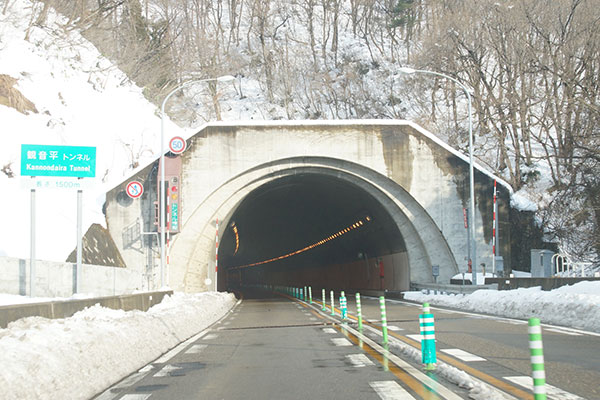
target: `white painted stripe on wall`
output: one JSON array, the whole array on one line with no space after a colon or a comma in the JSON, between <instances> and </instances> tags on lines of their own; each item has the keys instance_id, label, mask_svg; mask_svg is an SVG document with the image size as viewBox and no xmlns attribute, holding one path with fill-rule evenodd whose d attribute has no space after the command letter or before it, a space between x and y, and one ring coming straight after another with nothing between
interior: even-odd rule
<instances>
[{"instance_id":1,"label":"white painted stripe on wall","mask_svg":"<svg viewBox=\"0 0 600 400\"><path fill-rule=\"evenodd\" d=\"M481 361L485 361L487 360L483 358L460 349L442 349L439 351L446 353L466 362Z\"/></svg>"},{"instance_id":2,"label":"white painted stripe on wall","mask_svg":"<svg viewBox=\"0 0 600 400\"><path fill-rule=\"evenodd\" d=\"M414 400L415 398L411 395L395 381L378 381L376 382L371 382L368 384L372 387L382 400Z\"/></svg>"},{"instance_id":3,"label":"white painted stripe on wall","mask_svg":"<svg viewBox=\"0 0 600 400\"><path fill-rule=\"evenodd\" d=\"M354 367L363 367L367 366L374 365L374 364L366 355L361 353L362 354L351 354L346 356L350 362Z\"/></svg>"}]
</instances>

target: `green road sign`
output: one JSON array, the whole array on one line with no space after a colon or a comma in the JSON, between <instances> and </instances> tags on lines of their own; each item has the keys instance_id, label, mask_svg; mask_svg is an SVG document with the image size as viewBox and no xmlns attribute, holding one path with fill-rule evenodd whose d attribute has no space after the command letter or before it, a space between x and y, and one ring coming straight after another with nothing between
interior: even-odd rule
<instances>
[{"instance_id":1,"label":"green road sign","mask_svg":"<svg viewBox=\"0 0 600 400\"><path fill-rule=\"evenodd\" d=\"M96 161L96 147L72 146L48 145L35 145L21 144L21 176L44 176L67 177L95 177Z\"/></svg>"}]
</instances>

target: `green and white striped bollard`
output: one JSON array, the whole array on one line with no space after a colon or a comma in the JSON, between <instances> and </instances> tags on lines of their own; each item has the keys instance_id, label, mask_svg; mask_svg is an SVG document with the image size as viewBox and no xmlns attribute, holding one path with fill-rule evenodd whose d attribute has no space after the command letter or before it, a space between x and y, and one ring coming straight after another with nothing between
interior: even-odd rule
<instances>
[{"instance_id":1,"label":"green and white striped bollard","mask_svg":"<svg viewBox=\"0 0 600 400\"><path fill-rule=\"evenodd\" d=\"M381 318L381 322L383 338L383 342L384 344L388 344L387 320L386 315L385 296L380 296L380 302Z\"/></svg>"},{"instance_id":2,"label":"green and white striped bollard","mask_svg":"<svg viewBox=\"0 0 600 400\"><path fill-rule=\"evenodd\" d=\"M310 286L308 287L309 299L309 304L312 304L313 303L312 296L312 287Z\"/></svg>"},{"instance_id":3,"label":"green and white striped bollard","mask_svg":"<svg viewBox=\"0 0 600 400\"><path fill-rule=\"evenodd\" d=\"M342 320L347 320L347 300L345 296L345 292L343 291L341 292L340 301L340 311Z\"/></svg>"},{"instance_id":4,"label":"green and white striped bollard","mask_svg":"<svg viewBox=\"0 0 600 400\"><path fill-rule=\"evenodd\" d=\"M539 318L530 318L528 323L529 343L533 382L533 386L534 400L546 400L547 398L545 384L545 375L543 351L542 334Z\"/></svg>"},{"instance_id":5,"label":"green and white striped bollard","mask_svg":"<svg viewBox=\"0 0 600 400\"><path fill-rule=\"evenodd\" d=\"M335 316L335 310L334 295L334 291L332 290L330 291L331 309L331 315L334 316Z\"/></svg>"},{"instance_id":6,"label":"green and white striped bollard","mask_svg":"<svg viewBox=\"0 0 600 400\"><path fill-rule=\"evenodd\" d=\"M308 293L307 288L308 287L304 286L303 297L303 301L308 301Z\"/></svg>"},{"instance_id":7,"label":"green and white striped bollard","mask_svg":"<svg viewBox=\"0 0 600 400\"><path fill-rule=\"evenodd\" d=\"M322 310L325 311L326 311L327 307L326 306L326 292L324 288L322 290Z\"/></svg>"},{"instance_id":8,"label":"green and white striped bollard","mask_svg":"<svg viewBox=\"0 0 600 400\"><path fill-rule=\"evenodd\" d=\"M434 318L433 314L430 311L430 307L429 303L423 303L423 314L419 315L421 339L422 361L426 370L435 370L435 363L437 362L436 355L435 335Z\"/></svg>"},{"instance_id":9,"label":"green and white striped bollard","mask_svg":"<svg viewBox=\"0 0 600 400\"><path fill-rule=\"evenodd\" d=\"M358 322L358 327L359 331L362 331L363 326L362 317L361 302L360 295L357 291L356 296L356 303Z\"/></svg>"}]
</instances>

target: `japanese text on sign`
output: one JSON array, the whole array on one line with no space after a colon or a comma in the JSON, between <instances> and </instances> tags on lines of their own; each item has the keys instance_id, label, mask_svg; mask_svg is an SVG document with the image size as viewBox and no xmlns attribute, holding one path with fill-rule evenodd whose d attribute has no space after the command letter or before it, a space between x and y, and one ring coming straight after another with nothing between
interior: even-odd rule
<instances>
[{"instance_id":1,"label":"japanese text on sign","mask_svg":"<svg viewBox=\"0 0 600 400\"><path fill-rule=\"evenodd\" d=\"M21 176L48 176L71 177L94 177L96 164L96 147L72 146L38 145L29 145L23 144L21 147Z\"/></svg>"}]
</instances>

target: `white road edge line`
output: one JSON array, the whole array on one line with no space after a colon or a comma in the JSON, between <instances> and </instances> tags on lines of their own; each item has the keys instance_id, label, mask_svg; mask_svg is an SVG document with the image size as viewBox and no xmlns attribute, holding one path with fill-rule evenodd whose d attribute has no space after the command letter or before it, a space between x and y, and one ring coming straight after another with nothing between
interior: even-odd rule
<instances>
[{"instance_id":1,"label":"white road edge line","mask_svg":"<svg viewBox=\"0 0 600 400\"><path fill-rule=\"evenodd\" d=\"M172 354L171 358L183 350L186 346L200 338L210 331L211 327L215 325L230 314L232 310L236 309L243 300L239 299L229 312L228 312L219 320L212 325L178 345L174 348L157 359L149 363L138 371L119 383L110 386L103 392L94 399L97 400L112 400L121 395L120 391L113 392L113 389L125 389L134 385L155 368L151 364L158 363L163 363L166 361L160 361L166 358L167 355Z\"/></svg>"},{"instance_id":2,"label":"white road edge line","mask_svg":"<svg viewBox=\"0 0 600 400\"><path fill-rule=\"evenodd\" d=\"M415 398L411 395L395 381L379 381L375 382L370 382L369 384L382 400L414 400Z\"/></svg>"},{"instance_id":3,"label":"white road edge line","mask_svg":"<svg viewBox=\"0 0 600 400\"><path fill-rule=\"evenodd\" d=\"M122 397L121 396L121 400L145 400L149 398L152 394L127 394Z\"/></svg>"}]
</instances>

